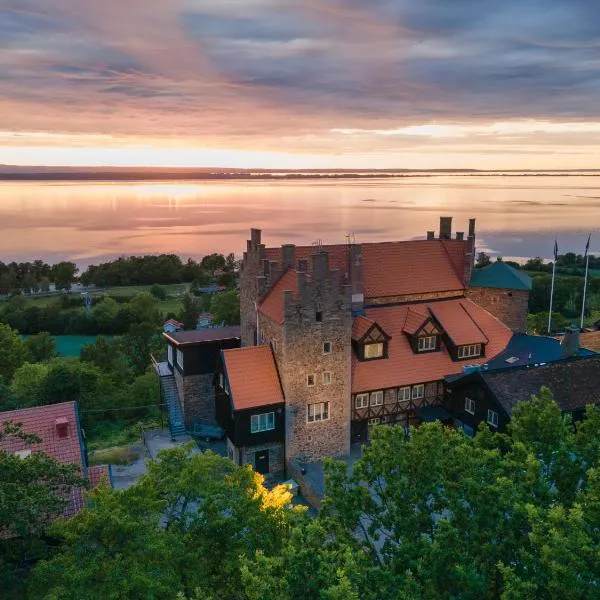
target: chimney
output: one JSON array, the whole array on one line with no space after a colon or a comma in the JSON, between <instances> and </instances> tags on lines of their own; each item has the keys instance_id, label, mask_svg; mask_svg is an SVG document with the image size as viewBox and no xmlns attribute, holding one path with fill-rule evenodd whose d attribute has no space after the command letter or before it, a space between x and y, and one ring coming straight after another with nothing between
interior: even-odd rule
<instances>
[{"instance_id":1,"label":"chimney","mask_svg":"<svg viewBox=\"0 0 600 600\"><path fill-rule=\"evenodd\" d=\"M469 225L467 242L465 245L464 281L465 287L469 286L475 262L475 219L471 218L469 221Z\"/></svg>"},{"instance_id":2,"label":"chimney","mask_svg":"<svg viewBox=\"0 0 600 600\"><path fill-rule=\"evenodd\" d=\"M69 423L67 417L58 417L55 421L55 427L56 433L59 438L68 438L68 429Z\"/></svg>"},{"instance_id":3,"label":"chimney","mask_svg":"<svg viewBox=\"0 0 600 600\"><path fill-rule=\"evenodd\" d=\"M351 292L351 308L353 312L359 312L363 310L364 302L363 280L362 271L362 253L360 245L355 244L351 244L349 250L349 267L348 265L349 280Z\"/></svg>"},{"instance_id":4,"label":"chimney","mask_svg":"<svg viewBox=\"0 0 600 600\"><path fill-rule=\"evenodd\" d=\"M296 248L294 244L286 244L281 246L281 260L282 270L284 270L288 267L294 267L295 263L295 252Z\"/></svg>"},{"instance_id":5,"label":"chimney","mask_svg":"<svg viewBox=\"0 0 600 600\"><path fill-rule=\"evenodd\" d=\"M462 241L463 239L464 241L464 232L456 232L456 240Z\"/></svg>"},{"instance_id":6,"label":"chimney","mask_svg":"<svg viewBox=\"0 0 600 600\"><path fill-rule=\"evenodd\" d=\"M252 244L257 246L261 244L261 230L259 229L252 228L251 231L251 240Z\"/></svg>"},{"instance_id":7,"label":"chimney","mask_svg":"<svg viewBox=\"0 0 600 600\"><path fill-rule=\"evenodd\" d=\"M433 240L435 237L435 232L433 231L427 231L427 240Z\"/></svg>"},{"instance_id":8,"label":"chimney","mask_svg":"<svg viewBox=\"0 0 600 600\"><path fill-rule=\"evenodd\" d=\"M443 239L447 240L451 239L452 235L452 217L440 217L439 239Z\"/></svg>"},{"instance_id":9,"label":"chimney","mask_svg":"<svg viewBox=\"0 0 600 600\"><path fill-rule=\"evenodd\" d=\"M575 356L579 352L580 346L580 329L572 324L566 329L565 334L561 342L561 346L565 357L570 357Z\"/></svg>"},{"instance_id":10,"label":"chimney","mask_svg":"<svg viewBox=\"0 0 600 600\"><path fill-rule=\"evenodd\" d=\"M470 220L469 218L469 232L468 230L469 237L474 237L475 235L475 226L476 220L475 218L471 218Z\"/></svg>"}]
</instances>

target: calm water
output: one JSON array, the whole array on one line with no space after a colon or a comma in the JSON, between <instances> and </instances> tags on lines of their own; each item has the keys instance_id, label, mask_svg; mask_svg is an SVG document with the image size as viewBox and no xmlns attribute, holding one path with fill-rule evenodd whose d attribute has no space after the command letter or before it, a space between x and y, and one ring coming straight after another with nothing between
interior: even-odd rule
<instances>
[{"instance_id":1,"label":"calm water","mask_svg":"<svg viewBox=\"0 0 600 600\"><path fill-rule=\"evenodd\" d=\"M172 252L194 258L213 251L242 253L251 226L262 228L268 245L284 243L309 244L319 239L326 243L342 243L351 231L358 242L423 237L428 229L438 229L439 215L454 215L454 231L465 231L469 217L477 217L478 247L508 257L551 256L554 238L557 234L560 252L583 252L588 231L600 231L600 177L588 176L548 177L438 176L396 179L283 182L239 181L156 183L0 183L0 261L43 258L49 261L74 259L80 266L125 254ZM600 232L592 239L592 250L600 254Z\"/></svg>"}]
</instances>

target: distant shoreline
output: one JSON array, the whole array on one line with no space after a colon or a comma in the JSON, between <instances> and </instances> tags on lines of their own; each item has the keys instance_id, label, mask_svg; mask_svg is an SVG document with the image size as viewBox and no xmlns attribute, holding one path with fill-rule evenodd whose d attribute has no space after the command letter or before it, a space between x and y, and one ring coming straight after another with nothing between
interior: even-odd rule
<instances>
[{"instance_id":1,"label":"distant shoreline","mask_svg":"<svg viewBox=\"0 0 600 600\"><path fill-rule=\"evenodd\" d=\"M74 181L78 182L111 181L127 182L144 181L213 181L217 180L254 181L341 180L415 178L445 176L498 177L549 177L600 176L600 169L567 170L563 171L551 170L544 171L522 170L510 170L480 171L472 169L396 170L359 170L347 171L325 170L300 170L294 171L256 170L201 171L190 169L173 170L161 169L156 170L146 169L136 169L92 170L76 169L65 171L54 168L27 171L25 168L12 171L0 165L0 181Z\"/></svg>"}]
</instances>

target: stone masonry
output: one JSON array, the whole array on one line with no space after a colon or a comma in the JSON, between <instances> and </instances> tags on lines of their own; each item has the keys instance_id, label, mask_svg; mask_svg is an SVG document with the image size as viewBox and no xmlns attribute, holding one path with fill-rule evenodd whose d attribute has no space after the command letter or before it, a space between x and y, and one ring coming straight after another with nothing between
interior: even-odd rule
<instances>
[{"instance_id":1,"label":"stone masonry","mask_svg":"<svg viewBox=\"0 0 600 600\"><path fill-rule=\"evenodd\" d=\"M490 288L471 288L466 291L466 297L484 308L489 312L495 316L507 326L515 332L524 332L526 329L528 309L529 292L525 290L513 290Z\"/></svg>"},{"instance_id":2,"label":"stone masonry","mask_svg":"<svg viewBox=\"0 0 600 600\"><path fill-rule=\"evenodd\" d=\"M174 374L185 422L185 426L188 431L192 430L194 421L199 420L215 421L215 404L213 380L213 373L206 374L182 376L175 368Z\"/></svg>"}]
</instances>

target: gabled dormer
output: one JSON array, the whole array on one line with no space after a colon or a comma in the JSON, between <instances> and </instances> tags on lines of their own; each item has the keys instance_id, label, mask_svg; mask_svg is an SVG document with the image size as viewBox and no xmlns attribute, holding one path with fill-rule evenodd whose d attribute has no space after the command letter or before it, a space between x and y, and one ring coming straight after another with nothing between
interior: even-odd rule
<instances>
[{"instance_id":1,"label":"gabled dormer","mask_svg":"<svg viewBox=\"0 0 600 600\"><path fill-rule=\"evenodd\" d=\"M441 348L441 342L443 330L431 315L427 312L410 307L407 312L405 323L403 327L403 332L407 337L414 353L419 354L439 351Z\"/></svg>"},{"instance_id":2,"label":"gabled dormer","mask_svg":"<svg viewBox=\"0 0 600 600\"><path fill-rule=\"evenodd\" d=\"M391 338L377 323L366 317L361 315L354 318L352 334L352 342L354 351L358 359L362 361L366 361L387 358L389 342Z\"/></svg>"}]
</instances>

